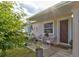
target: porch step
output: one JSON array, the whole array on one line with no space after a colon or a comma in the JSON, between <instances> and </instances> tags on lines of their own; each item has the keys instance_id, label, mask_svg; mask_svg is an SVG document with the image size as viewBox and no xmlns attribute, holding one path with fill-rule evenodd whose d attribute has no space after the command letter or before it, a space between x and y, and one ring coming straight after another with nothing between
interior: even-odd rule
<instances>
[{"instance_id":1,"label":"porch step","mask_svg":"<svg viewBox=\"0 0 79 59\"><path fill-rule=\"evenodd\" d=\"M53 46L65 49L70 49L72 47L68 44L53 44Z\"/></svg>"},{"instance_id":2,"label":"porch step","mask_svg":"<svg viewBox=\"0 0 79 59\"><path fill-rule=\"evenodd\" d=\"M69 49L70 47L70 45L65 45L59 44L59 47L65 49Z\"/></svg>"}]
</instances>

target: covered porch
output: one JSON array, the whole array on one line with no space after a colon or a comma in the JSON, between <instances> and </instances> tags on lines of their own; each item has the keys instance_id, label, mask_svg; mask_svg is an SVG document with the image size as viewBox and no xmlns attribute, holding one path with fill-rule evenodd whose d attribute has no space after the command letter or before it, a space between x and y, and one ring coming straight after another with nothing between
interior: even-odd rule
<instances>
[{"instance_id":1,"label":"covered porch","mask_svg":"<svg viewBox=\"0 0 79 59\"><path fill-rule=\"evenodd\" d=\"M43 24L51 22L53 23L53 27L54 31L53 29L53 34L56 38L54 43L58 45L60 44L61 45L69 45L70 41L73 40L73 44L71 45L73 45L72 52L72 56L76 56L74 57L79 56L79 2L62 2L45 10L41 12L40 12L37 14L29 18L33 21L37 21L34 23L33 24L33 25L39 27L37 28L41 30L36 31L33 32L37 35L43 34L44 32L43 30L42 32L42 28L44 31L43 25L39 25L42 24ZM40 26L37 26L38 25Z\"/></svg>"},{"instance_id":2,"label":"covered porch","mask_svg":"<svg viewBox=\"0 0 79 59\"><path fill-rule=\"evenodd\" d=\"M51 45L45 44L41 42L37 42L39 44L40 43L40 45L41 43L40 48L43 48L43 56L46 57L72 57L72 49L68 49L58 46ZM36 44L37 43L33 43L33 42L27 46L29 48L36 52L36 47L37 49Z\"/></svg>"}]
</instances>

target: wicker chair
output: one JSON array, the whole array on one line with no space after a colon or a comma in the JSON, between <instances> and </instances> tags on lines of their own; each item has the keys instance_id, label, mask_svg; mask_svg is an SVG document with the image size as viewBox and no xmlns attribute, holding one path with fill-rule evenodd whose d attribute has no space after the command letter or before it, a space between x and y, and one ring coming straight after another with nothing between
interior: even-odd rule
<instances>
[{"instance_id":1,"label":"wicker chair","mask_svg":"<svg viewBox=\"0 0 79 59\"><path fill-rule=\"evenodd\" d=\"M54 42L55 38L55 37L56 36L52 35L45 34L43 38L42 39L43 43L52 44Z\"/></svg>"}]
</instances>

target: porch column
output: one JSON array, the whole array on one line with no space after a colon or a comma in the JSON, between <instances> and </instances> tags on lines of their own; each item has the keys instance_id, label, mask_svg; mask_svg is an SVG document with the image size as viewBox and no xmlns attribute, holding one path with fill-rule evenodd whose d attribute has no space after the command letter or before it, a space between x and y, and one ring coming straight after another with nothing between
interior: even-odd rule
<instances>
[{"instance_id":1,"label":"porch column","mask_svg":"<svg viewBox=\"0 0 79 59\"><path fill-rule=\"evenodd\" d=\"M72 51L73 57L79 57L79 8L76 8L72 10L73 12L74 17L73 18L73 50Z\"/></svg>"}]
</instances>

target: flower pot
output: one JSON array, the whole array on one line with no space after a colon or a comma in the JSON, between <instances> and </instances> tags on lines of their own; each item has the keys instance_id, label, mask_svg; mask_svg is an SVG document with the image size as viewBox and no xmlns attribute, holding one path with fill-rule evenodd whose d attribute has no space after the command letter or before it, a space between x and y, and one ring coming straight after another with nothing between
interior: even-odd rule
<instances>
[{"instance_id":1,"label":"flower pot","mask_svg":"<svg viewBox=\"0 0 79 59\"><path fill-rule=\"evenodd\" d=\"M43 57L43 48L36 48L36 57Z\"/></svg>"}]
</instances>

